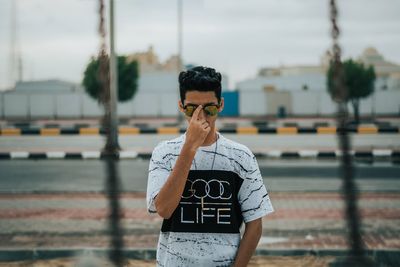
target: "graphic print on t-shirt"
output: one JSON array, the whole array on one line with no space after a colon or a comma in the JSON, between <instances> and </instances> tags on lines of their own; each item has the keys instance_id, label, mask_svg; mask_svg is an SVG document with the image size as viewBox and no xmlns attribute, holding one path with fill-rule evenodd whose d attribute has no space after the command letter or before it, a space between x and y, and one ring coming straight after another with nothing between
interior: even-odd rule
<instances>
[{"instance_id":1,"label":"graphic print on t-shirt","mask_svg":"<svg viewBox=\"0 0 400 267\"><path fill-rule=\"evenodd\" d=\"M184 190L179 204L169 219L164 219L161 232L191 232L214 233L238 233L243 219L237 197L238 193L243 181L235 172L220 170L190 170L188 176Z\"/></svg>"}]
</instances>

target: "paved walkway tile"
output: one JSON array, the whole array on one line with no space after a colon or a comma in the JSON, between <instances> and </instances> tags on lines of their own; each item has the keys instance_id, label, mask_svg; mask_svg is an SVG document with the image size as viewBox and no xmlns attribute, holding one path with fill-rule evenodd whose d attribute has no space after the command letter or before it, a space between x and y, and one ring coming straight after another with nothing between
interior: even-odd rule
<instances>
[{"instance_id":1,"label":"paved walkway tile","mask_svg":"<svg viewBox=\"0 0 400 267\"><path fill-rule=\"evenodd\" d=\"M108 205L106 197L102 194L92 193L77 193L55 194L0 194L0 248L83 247L109 247L108 224ZM343 217L344 204L341 195L337 193L299 193L271 192L271 200L277 212L263 218L263 236L259 243L259 248L276 249L347 249L346 232L346 223ZM361 193L359 203L362 220L363 240L367 249L400 249L400 193ZM157 214L149 214L146 209L145 194L141 193L126 193L121 196L122 209L121 214L125 246L132 248L156 248L162 220Z\"/></svg>"}]
</instances>

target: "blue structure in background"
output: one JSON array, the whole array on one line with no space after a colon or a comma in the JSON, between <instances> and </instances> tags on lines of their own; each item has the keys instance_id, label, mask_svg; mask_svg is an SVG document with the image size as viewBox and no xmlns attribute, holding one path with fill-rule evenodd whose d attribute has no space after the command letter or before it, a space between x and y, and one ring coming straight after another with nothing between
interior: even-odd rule
<instances>
[{"instance_id":1,"label":"blue structure in background","mask_svg":"<svg viewBox=\"0 0 400 267\"><path fill-rule=\"evenodd\" d=\"M229 91L227 92L222 92L222 96L224 99L224 107L223 111L218 115L220 116L232 116L236 117L239 116L239 92L235 91Z\"/></svg>"}]
</instances>

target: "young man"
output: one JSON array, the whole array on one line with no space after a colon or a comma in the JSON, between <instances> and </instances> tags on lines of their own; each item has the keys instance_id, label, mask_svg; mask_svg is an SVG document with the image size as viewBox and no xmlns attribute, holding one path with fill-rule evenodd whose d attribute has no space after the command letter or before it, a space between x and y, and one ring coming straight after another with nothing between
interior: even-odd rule
<instances>
[{"instance_id":1,"label":"young man","mask_svg":"<svg viewBox=\"0 0 400 267\"><path fill-rule=\"evenodd\" d=\"M172 140L160 142L153 151L149 166L147 193L147 205L149 213L155 213L164 218L159 238L157 252L157 266L176 267L180 266L195 267L231 266L240 267L247 265L258 243L262 233L262 217L273 211L255 156L247 147L225 137L214 128L217 115L224 108L224 100L221 96L221 74L211 68L197 67L181 72L179 76L180 94L179 108L185 115L189 125L185 133ZM244 220L245 230L242 240L240 234L240 228Z\"/></svg>"}]
</instances>

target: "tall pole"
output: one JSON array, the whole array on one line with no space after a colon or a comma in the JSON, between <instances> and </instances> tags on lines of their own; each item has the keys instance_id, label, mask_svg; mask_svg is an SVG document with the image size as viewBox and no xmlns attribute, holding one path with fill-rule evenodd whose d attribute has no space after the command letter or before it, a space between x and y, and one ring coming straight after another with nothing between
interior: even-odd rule
<instances>
[{"instance_id":1,"label":"tall pole","mask_svg":"<svg viewBox=\"0 0 400 267\"><path fill-rule=\"evenodd\" d=\"M177 13L178 17L177 26L178 52L178 56L177 71L178 73L182 71L183 69L183 63L182 54L183 50L182 37L182 0L177 0ZM177 121L178 125L182 124L182 123L184 119L182 113L178 111L178 116Z\"/></svg>"},{"instance_id":2,"label":"tall pole","mask_svg":"<svg viewBox=\"0 0 400 267\"><path fill-rule=\"evenodd\" d=\"M10 29L11 27L10 34L10 59L9 65L9 80L10 86L15 87L16 77L17 61L19 60L18 56L17 39L17 2L18 1L15 0L11 1L11 18Z\"/></svg>"},{"instance_id":3,"label":"tall pole","mask_svg":"<svg viewBox=\"0 0 400 267\"><path fill-rule=\"evenodd\" d=\"M101 40L100 63L100 77L103 89L101 100L105 108L105 115L103 120L103 124L107 135L106 144L103 151L102 156L106 163L105 168L107 175L105 190L109 201L109 232L111 236L111 247L109 253L109 258L116 267L122 267L124 264L123 250L124 244L123 239L124 233L120 222L120 218L122 214L119 198L121 184L120 184L118 164L118 153L119 149L118 142L118 131L116 105L118 95L117 94L118 85L117 80L118 75L116 65L116 61L114 45L114 1L110 0L109 15L110 25L110 57L107 56L105 40L106 38L104 23L104 8L105 10L104 0L99 0L100 4L100 30Z\"/></svg>"},{"instance_id":4,"label":"tall pole","mask_svg":"<svg viewBox=\"0 0 400 267\"><path fill-rule=\"evenodd\" d=\"M18 77L17 81L20 82L24 81L23 80L23 63L21 53L19 48L18 51Z\"/></svg>"},{"instance_id":5,"label":"tall pole","mask_svg":"<svg viewBox=\"0 0 400 267\"><path fill-rule=\"evenodd\" d=\"M111 123L110 132L110 140L107 141L110 142L106 145L110 148L115 152L115 151L119 150L118 137L118 129L117 112L117 108L118 90L117 92L118 84L118 73L116 60L114 40L115 39L114 30L114 0L110 0L109 5L110 3L110 64L110 119Z\"/></svg>"},{"instance_id":6,"label":"tall pole","mask_svg":"<svg viewBox=\"0 0 400 267\"><path fill-rule=\"evenodd\" d=\"M340 169L342 178L342 190L345 202L345 212L348 231L348 240L350 247L349 254L347 258L334 261L329 265L332 267L361 267L374 266L374 262L370 259L365 257L365 253L364 246L361 235L361 223L360 214L358 211L357 203L358 195L357 187L354 181L354 171L352 157L350 153L351 145L350 139L348 135L347 123L348 119L347 108L347 104L348 92L343 79L343 69L341 61L341 48L338 41L340 33L337 21L338 13L337 5L335 0L329 0L330 8L331 34L333 44L332 48L333 50L333 77L334 93L337 104L337 110L336 119L338 127L338 140L342 154L340 159L341 163Z\"/></svg>"},{"instance_id":7,"label":"tall pole","mask_svg":"<svg viewBox=\"0 0 400 267\"><path fill-rule=\"evenodd\" d=\"M13 13L14 19L13 17L14 37L15 63L17 67L17 81L22 83L23 79L23 62L21 52L21 44L19 38L19 34L18 13L18 6L17 0L13 1Z\"/></svg>"},{"instance_id":8,"label":"tall pole","mask_svg":"<svg viewBox=\"0 0 400 267\"><path fill-rule=\"evenodd\" d=\"M178 66L178 72L182 71L183 67L182 50L183 50L182 37L182 0L178 0L178 61L179 59Z\"/></svg>"}]
</instances>

